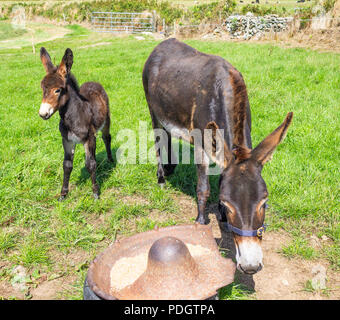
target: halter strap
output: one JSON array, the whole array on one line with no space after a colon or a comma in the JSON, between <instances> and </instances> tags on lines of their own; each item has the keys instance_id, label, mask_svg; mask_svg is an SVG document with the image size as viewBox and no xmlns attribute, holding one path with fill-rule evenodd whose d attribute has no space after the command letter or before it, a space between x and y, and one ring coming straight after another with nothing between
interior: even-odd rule
<instances>
[{"instance_id":1,"label":"halter strap","mask_svg":"<svg viewBox=\"0 0 340 320\"><path fill-rule=\"evenodd\" d=\"M260 238L261 238L266 229L267 225L265 224L264 224L259 228L256 230L244 230L237 228L233 226L227 222L222 222L222 223L226 230L233 232L241 236L249 237L253 237L257 236Z\"/></svg>"}]
</instances>

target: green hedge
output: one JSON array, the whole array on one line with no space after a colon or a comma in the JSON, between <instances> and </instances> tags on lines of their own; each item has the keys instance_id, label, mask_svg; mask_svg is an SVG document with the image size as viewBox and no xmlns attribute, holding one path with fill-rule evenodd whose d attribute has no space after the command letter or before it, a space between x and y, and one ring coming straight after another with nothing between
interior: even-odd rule
<instances>
[{"instance_id":1,"label":"green hedge","mask_svg":"<svg viewBox=\"0 0 340 320\"><path fill-rule=\"evenodd\" d=\"M170 1L142 0L116 0L110 1L104 0L98 1L71 3L63 2L53 3L46 5L39 3L32 3L18 2L4 6L2 4L2 18L9 18L12 8L18 4L28 9L25 11L29 14L37 16L37 15L53 19L58 19L62 20L65 18L69 22L79 22L90 21L91 12L95 11L122 12L139 12L156 10L157 14L168 24L176 21L185 20L191 23L195 23L203 21L219 20L220 14L227 15L235 8L236 4L234 0L219 1L208 4L198 5L186 9L172 5Z\"/></svg>"}]
</instances>

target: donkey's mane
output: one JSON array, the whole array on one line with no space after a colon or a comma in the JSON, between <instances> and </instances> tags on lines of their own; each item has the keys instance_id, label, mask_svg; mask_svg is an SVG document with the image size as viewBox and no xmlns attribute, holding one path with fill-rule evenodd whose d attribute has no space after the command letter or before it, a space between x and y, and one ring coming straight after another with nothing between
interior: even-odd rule
<instances>
[{"instance_id":1,"label":"donkey's mane","mask_svg":"<svg viewBox=\"0 0 340 320\"><path fill-rule=\"evenodd\" d=\"M72 73L69 73L69 74L67 78L67 84L69 84L78 94L79 92L79 86L77 81L75 77Z\"/></svg>"}]
</instances>

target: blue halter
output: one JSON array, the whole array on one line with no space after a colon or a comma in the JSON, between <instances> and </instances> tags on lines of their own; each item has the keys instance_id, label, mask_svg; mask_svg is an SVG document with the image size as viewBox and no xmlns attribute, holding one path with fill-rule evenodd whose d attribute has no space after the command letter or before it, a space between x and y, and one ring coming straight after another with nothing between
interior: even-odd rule
<instances>
[{"instance_id":1,"label":"blue halter","mask_svg":"<svg viewBox=\"0 0 340 320\"><path fill-rule=\"evenodd\" d=\"M233 226L227 222L222 222L222 223L226 230L233 232L241 236L249 237L253 237L257 236L257 237L261 238L266 229L267 225L265 224L264 224L259 228L256 230L244 230L237 228Z\"/></svg>"}]
</instances>

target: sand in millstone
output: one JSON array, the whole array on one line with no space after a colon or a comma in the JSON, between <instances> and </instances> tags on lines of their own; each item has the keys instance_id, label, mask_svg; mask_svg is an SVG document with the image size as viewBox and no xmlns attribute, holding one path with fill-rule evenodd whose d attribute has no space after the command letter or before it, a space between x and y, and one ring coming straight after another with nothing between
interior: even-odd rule
<instances>
[{"instance_id":1,"label":"sand in millstone","mask_svg":"<svg viewBox=\"0 0 340 320\"><path fill-rule=\"evenodd\" d=\"M145 248L145 250L141 252L137 255L132 257L125 257L118 260L113 266L110 273L111 285L111 293L119 291L136 281L146 269L147 266L148 254L150 248ZM211 253L211 251L203 246L199 245L186 244L187 247L190 253L193 258L200 256L207 255Z\"/></svg>"}]
</instances>

